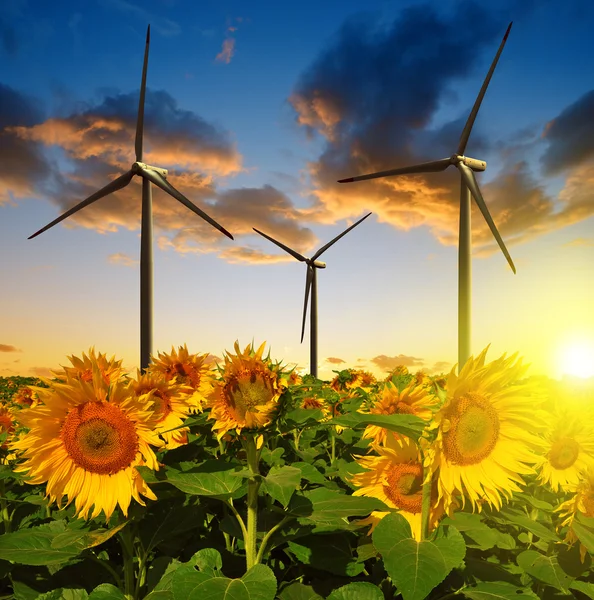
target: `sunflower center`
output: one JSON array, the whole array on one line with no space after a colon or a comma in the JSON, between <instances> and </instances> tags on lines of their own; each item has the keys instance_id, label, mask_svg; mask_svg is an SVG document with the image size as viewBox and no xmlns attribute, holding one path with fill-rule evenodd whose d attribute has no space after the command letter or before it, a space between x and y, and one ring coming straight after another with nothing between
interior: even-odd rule
<instances>
[{"instance_id":1,"label":"sunflower center","mask_svg":"<svg viewBox=\"0 0 594 600\"><path fill-rule=\"evenodd\" d=\"M303 400L303 404L302 405L304 409L309 409L313 410L316 409L320 409L323 407L323 403L319 400L316 398L312 397L308 397Z\"/></svg>"},{"instance_id":2,"label":"sunflower center","mask_svg":"<svg viewBox=\"0 0 594 600\"><path fill-rule=\"evenodd\" d=\"M449 462L460 465L469 465L479 463L490 455L498 442L500 425L496 409L492 405L489 400L478 394L468 393L459 398L455 399L447 411L446 416L450 423L449 429L443 433L444 447L444 452Z\"/></svg>"},{"instance_id":3,"label":"sunflower center","mask_svg":"<svg viewBox=\"0 0 594 600\"><path fill-rule=\"evenodd\" d=\"M225 396L228 402L229 407L232 408L239 420L245 420L247 412L257 412L257 407L261 405L265 405L273 399L274 393L270 382L262 374L257 371L250 370L240 372L237 376L233 377L225 387Z\"/></svg>"},{"instance_id":4,"label":"sunflower center","mask_svg":"<svg viewBox=\"0 0 594 600\"><path fill-rule=\"evenodd\" d=\"M422 480L423 472L422 465L418 463L404 463L402 464L392 464L388 467L385 479L384 491L388 499L393 503L395 507L414 514L420 513L422 509Z\"/></svg>"},{"instance_id":5,"label":"sunflower center","mask_svg":"<svg viewBox=\"0 0 594 600\"><path fill-rule=\"evenodd\" d=\"M157 422L163 421L172 411L171 406L171 402L169 396L164 392L157 390L153 395L153 402L154 400L153 409L155 414L159 417Z\"/></svg>"},{"instance_id":6,"label":"sunflower center","mask_svg":"<svg viewBox=\"0 0 594 600\"><path fill-rule=\"evenodd\" d=\"M571 467L577 459L580 451L580 446L573 438L564 437L554 442L549 452L549 462L553 468L561 470Z\"/></svg>"},{"instance_id":7,"label":"sunflower center","mask_svg":"<svg viewBox=\"0 0 594 600\"><path fill-rule=\"evenodd\" d=\"M61 437L67 452L75 464L89 472L101 474L113 474L129 466L135 458L138 450L138 436L133 422L118 407L102 401L96 402L90 401L76 407L68 413L61 430Z\"/></svg>"}]
</instances>

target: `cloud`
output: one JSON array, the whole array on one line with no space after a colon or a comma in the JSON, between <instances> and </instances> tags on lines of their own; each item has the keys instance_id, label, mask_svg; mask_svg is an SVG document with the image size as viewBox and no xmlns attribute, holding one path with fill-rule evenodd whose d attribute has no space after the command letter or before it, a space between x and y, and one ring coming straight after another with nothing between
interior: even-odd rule
<instances>
[{"instance_id":1,"label":"cloud","mask_svg":"<svg viewBox=\"0 0 594 600\"><path fill-rule=\"evenodd\" d=\"M215 60L218 62L223 62L226 64L230 63L234 53L235 43L235 38L226 38L223 42L222 50L216 55Z\"/></svg>"},{"instance_id":2,"label":"cloud","mask_svg":"<svg viewBox=\"0 0 594 600\"><path fill-rule=\"evenodd\" d=\"M139 261L130 257L124 253L116 253L108 256L108 262L111 264L119 264L128 267L135 267L139 265Z\"/></svg>"},{"instance_id":3,"label":"cloud","mask_svg":"<svg viewBox=\"0 0 594 600\"><path fill-rule=\"evenodd\" d=\"M369 361L382 371L390 371L399 365L403 365L407 367L421 367L424 363L425 360L401 354L393 357L383 355L379 355L371 359Z\"/></svg>"},{"instance_id":4,"label":"cloud","mask_svg":"<svg viewBox=\"0 0 594 600\"><path fill-rule=\"evenodd\" d=\"M448 373L451 369L453 367L453 363L446 361L439 361L433 364L432 371L435 373L441 374L442 373Z\"/></svg>"},{"instance_id":5,"label":"cloud","mask_svg":"<svg viewBox=\"0 0 594 600\"><path fill-rule=\"evenodd\" d=\"M0 136L0 151L10 165L17 154L21 159L10 172L3 161L0 167L3 183L13 194L49 197L62 212L78 203L130 168L132 163L138 98L137 94L118 94L105 97L98 105L78 104L78 110L65 116L41 120L18 110L17 104L24 101L18 93L4 87L0 91L8 100L7 121ZM213 175L225 176L241 171L241 158L228 134L191 112L179 108L173 98L164 91L147 90L145 114L145 162L170 169L169 181L199 207L214 191L212 180ZM67 219L63 226L72 227L75 223L101 232L116 231L119 226L136 230L140 216L140 185L137 177L125 189L104 198ZM155 226L167 229L183 228L188 222L188 209L159 190L154 191ZM43 149L59 152L70 162L70 168L54 169L44 158ZM187 170L207 172L203 176ZM24 102L25 110L32 104ZM212 227L204 222L204 229Z\"/></svg>"},{"instance_id":6,"label":"cloud","mask_svg":"<svg viewBox=\"0 0 594 600\"><path fill-rule=\"evenodd\" d=\"M0 352L22 352L22 350L16 348L15 346L3 344L0 344Z\"/></svg>"},{"instance_id":7,"label":"cloud","mask_svg":"<svg viewBox=\"0 0 594 600\"><path fill-rule=\"evenodd\" d=\"M55 376L49 368L45 367L31 367L30 366L29 371L33 376L37 377L54 378Z\"/></svg>"},{"instance_id":8,"label":"cloud","mask_svg":"<svg viewBox=\"0 0 594 600\"><path fill-rule=\"evenodd\" d=\"M562 245L568 247L594 247L594 239L580 237L573 240Z\"/></svg>"},{"instance_id":9,"label":"cloud","mask_svg":"<svg viewBox=\"0 0 594 600\"><path fill-rule=\"evenodd\" d=\"M43 117L37 100L21 93L6 85L0 83L0 105L2 109L0 113L0 180L2 184L0 188L0 206L12 202L14 197L25 197L32 196L38 188L50 179L51 171L50 163L41 144L28 142L21 139L7 128L17 126L28 127L40 122Z\"/></svg>"},{"instance_id":10,"label":"cloud","mask_svg":"<svg viewBox=\"0 0 594 600\"><path fill-rule=\"evenodd\" d=\"M386 178L338 185L337 179L448 157L455 149L471 106L461 107L458 117L439 126L432 125L433 117L457 81L474 73L485 56L491 61L507 24L501 17L467 0L456 3L450 16L440 15L432 4L417 5L402 10L397 20L382 26L369 15L347 20L316 60L302 73L289 99L296 114L296 120L309 136L321 139L324 148L318 158L307 165L312 195L316 198L312 211L320 223L329 214L333 219L350 217L372 209L378 221L405 231L425 225L442 245L458 245L459 175L455 169L418 176ZM542 182L535 180L523 159L526 149L543 151L544 140L536 138L534 126L519 132L512 141L489 143L481 131L482 113L477 118L469 145L470 155L497 154L505 166L488 186L477 177L494 221L508 248L583 219L594 213L594 203L585 200L592 181L587 159L594 144L594 118L590 117L594 99L594 91L563 112L547 130L546 136L558 161L567 158L567 143L561 143L561 132L579 141L581 186L576 171L569 173L565 191L557 198L550 197ZM472 234L475 256L487 256L500 251L480 213L473 202ZM578 123L588 121L581 134Z\"/></svg>"},{"instance_id":11,"label":"cloud","mask_svg":"<svg viewBox=\"0 0 594 600\"><path fill-rule=\"evenodd\" d=\"M237 30L237 25L232 25L231 22L240 23L244 21L243 17L236 17L232 21L228 21L226 32L226 36L223 41L222 50L215 56L215 61L222 62L226 64L230 63L235 51L235 41L234 35Z\"/></svg>"},{"instance_id":12,"label":"cloud","mask_svg":"<svg viewBox=\"0 0 594 600\"><path fill-rule=\"evenodd\" d=\"M344 364L345 362L344 360L336 357L329 357L324 360L328 363L337 365L340 364Z\"/></svg>"},{"instance_id":13,"label":"cloud","mask_svg":"<svg viewBox=\"0 0 594 600\"><path fill-rule=\"evenodd\" d=\"M556 117L547 123L542 135L543 139L548 143L548 147L542 158L543 171L548 175L556 175L569 168L577 166L590 159L594 158L594 89L586 93L565 109Z\"/></svg>"}]
</instances>

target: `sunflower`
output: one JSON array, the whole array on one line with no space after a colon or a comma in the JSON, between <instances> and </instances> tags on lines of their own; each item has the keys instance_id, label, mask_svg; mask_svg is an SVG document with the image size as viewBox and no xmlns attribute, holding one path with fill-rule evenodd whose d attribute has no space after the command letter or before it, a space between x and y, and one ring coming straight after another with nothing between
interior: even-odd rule
<instances>
[{"instance_id":1,"label":"sunflower","mask_svg":"<svg viewBox=\"0 0 594 600\"><path fill-rule=\"evenodd\" d=\"M31 388L27 386L22 386L18 391L12 398L13 403L20 406L33 408L37 405L39 401L37 396Z\"/></svg>"},{"instance_id":2,"label":"sunflower","mask_svg":"<svg viewBox=\"0 0 594 600\"><path fill-rule=\"evenodd\" d=\"M369 391L376 382L375 377L370 373L362 370L350 369L345 369L336 376L330 384L330 386L333 390L338 391L353 390L360 387L366 391Z\"/></svg>"},{"instance_id":3,"label":"sunflower","mask_svg":"<svg viewBox=\"0 0 594 600\"><path fill-rule=\"evenodd\" d=\"M122 366L122 360L116 361L114 356L108 360L105 354L100 353L96 357L94 347L90 347L88 358L83 352L82 359L75 356L67 357L73 365L72 367L62 367L62 371L51 371L58 379L68 381L69 378L79 379L86 382L92 381L93 377L93 367L94 365L99 369L106 384L108 384L112 381L117 381L124 373Z\"/></svg>"},{"instance_id":4,"label":"sunflower","mask_svg":"<svg viewBox=\"0 0 594 600\"><path fill-rule=\"evenodd\" d=\"M352 496L365 496L377 498L390 507L396 509L409 522L413 537L421 542L423 466L421 462L418 448L414 442L408 438L397 440L388 437L385 447L374 443L372 447L379 456L357 457L356 462L369 471L355 474L351 480L352 484L359 487ZM444 513L444 504L437 501L437 488L433 484L430 514L430 530L434 529ZM359 521L359 524L371 525L371 532L380 520L390 513L382 511L373 511L370 517Z\"/></svg>"},{"instance_id":5,"label":"sunflower","mask_svg":"<svg viewBox=\"0 0 594 600\"><path fill-rule=\"evenodd\" d=\"M549 428L545 431L544 436L547 446L546 453L538 457L535 467L539 474L538 480L549 485L553 491L557 492L560 488L564 491L570 491L575 489L580 480L580 475L594 465L594 425L591 420L585 420L583 414L573 411L568 411L557 408L553 414L553 420Z\"/></svg>"},{"instance_id":6,"label":"sunflower","mask_svg":"<svg viewBox=\"0 0 594 600\"><path fill-rule=\"evenodd\" d=\"M430 429L437 430L435 442L426 452L426 465L439 472L438 485L439 497L445 499L447 507L456 494L462 494L462 507L465 494L480 513L483 501L499 509L502 505L501 495L508 498L524 483L521 475L535 472L528 465L538 460L535 450L542 452L542 441L538 434L547 426L538 405L544 400L528 382L516 383L528 367L516 361L517 353L506 359L505 355L485 366L486 347L476 359L471 357L457 376L455 366L447 378L445 403L436 413Z\"/></svg>"},{"instance_id":7,"label":"sunflower","mask_svg":"<svg viewBox=\"0 0 594 600\"><path fill-rule=\"evenodd\" d=\"M427 421L431 419L433 412L437 407L438 399L434 396L424 387L418 386L415 381L400 391L398 387L391 382L386 382L376 401L368 411L371 414L389 415L396 414L409 414L417 416ZM372 438L375 443L382 445L386 442L387 430L378 426L368 425L365 429L362 438ZM395 432L391 432L396 440L404 436Z\"/></svg>"},{"instance_id":8,"label":"sunflower","mask_svg":"<svg viewBox=\"0 0 594 600\"><path fill-rule=\"evenodd\" d=\"M408 368L404 365L397 365L396 367L389 372L384 381L391 381L393 377L404 376L409 375L409 373Z\"/></svg>"},{"instance_id":9,"label":"sunflower","mask_svg":"<svg viewBox=\"0 0 594 600\"><path fill-rule=\"evenodd\" d=\"M564 541L572 546L578 539L572 527L573 521L578 513L589 518L594 518L594 468L589 468L584 477L576 487L574 495L571 499L562 504L554 510L559 513L562 520L560 527L569 527ZM580 556L583 564L588 549L580 543Z\"/></svg>"},{"instance_id":10,"label":"sunflower","mask_svg":"<svg viewBox=\"0 0 594 600\"><path fill-rule=\"evenodd\" d=\"M153 403L152 409L155 413L157 420L155 430L165 441L164 449L172 449L187 444L188 440L187 434L189 427L183 427L170 431L182 424L194 407L190 399L194 389L164 380L160 375L148 372L143 374L138 370L136 378L129 383L135 396L140 397L152 391L151 399Z\"/></svg>"},{"instance_id":11,"label":"sunflower","mask_svg":"<svg viewBox=\"0 0 594 600\"><path fill-rule=\"evenodd\" d=\"M70 378L67 383L49 382L50 388L35 388L43 403L33 409L23 409L15 415L20 423L30 429L10 445L25 460L14 471L28 473L29 483L36 484L47 482L46 496L60 507L64 496L68 496L67 505L75 501L76 515L82 518L94 518L103 511L108 520L118 504L126 516L132 498L144 505L141 495L154 500L155 496L134 468L141 464L155 470L159 469L156 457L149 445L162 446L161 442L154 430L156 419L150 394L137 398L123 382L113 381L108 385L98 364L93 363L92 381Z\"/></svg>"},{"instance_id":12,"label":"sunflower","mask_svg":"<svg viewBox=\"0 0 594 600\"><path fill-rule=\"evenodd\" d=\"M4 440L0 442L0 464L8 464L9 461L15 458L15 454L7 452L9 447L9 442L14 434L15 428L15 419L13 414L9 407L0 402L0 436L6 436Z\"/></svg>"},{"instance_id":13,"label":"sunflower","mask_svg":"<svg viewBox=\"0 0 594 600\"><path fill-rule=\"evenodd\" d=\"M190 354L185 343L184 346L179 346L177 352L172 345L171 353L158 353L158 359L153 359L148 369L150 373L163 375L166 381L174 381L192 389L188 392L193 413L202 410L206 398L211 392L213 387L214 373L209 365L209 354Z\"/></svg>"},{"instance_id":14,"label":"sunflower","mask_svg":"<svg viewBox=\"0 0 594 600\"><path fill-rule=\"evenodd\" d=\"M263 360L262 355L266 341L255 352L252 345L248 345L242 353L239 344L235 342L235 355L226 352L224 369L222 371L222 380L216 381L212 391L207 400L211 410L209 418L215 420L212 430L217 432L218 441L229 431L233 429L238 433L243 429L260 429L270 424L275 414L280 396L288 384L286 374L282 372L279 365L272 365L269 356Z\"/></svg>"}]
</instances>

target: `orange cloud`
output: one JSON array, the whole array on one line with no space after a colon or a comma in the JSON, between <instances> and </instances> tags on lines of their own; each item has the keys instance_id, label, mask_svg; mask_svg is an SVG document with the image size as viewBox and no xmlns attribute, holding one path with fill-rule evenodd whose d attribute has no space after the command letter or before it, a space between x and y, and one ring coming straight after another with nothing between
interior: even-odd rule
<instances>
[{"instance_id":1,"label":"orange cloud","mask_svg":"<svg viewBox=\"0 0 594 600\"><path fill-rule=\"evenodd\" d=\"M228 38L223 41L222 51L216 55L215 60L219 62L224 62L225 64L229 64L234 53L235 43L235 39L231 38Z\"/></svg>"},{"instance_id":2,"label":"orange cloud","mask_svg":"<svg viewBox=\"0 0 594 600\"><path fill-rule=\"evenodd\" d=\"M422 359L401 354L396 356L391 357L384 355L379 355L369 360L376 366L376 367L383 371L390 371L399 365L403 365L407 367L419 367L424 364L424 360Z\"/></svg>"},{"instance_id":3,"label":"orange cloud","mask_svg":"<svg viewBox=\"0 0 594 600\"><path fill-rule=\"evenodd\" d=\"M138 260L133 259L129 256L123 253L116 253L108 256L108 262L111 264L119 264L128 267L134 267L138 266L139 262Z\"/></svg>"},{"instance_id":4,"label":"orange cloud","mask_svg":"<svg viewBox=\"0 0 594 600\"><path fill-rule=\"evenodd\" d=\"M22 352L22 350L16 348L15 346L3 344L0 344L0 352Z\"/></svg>"},{"instance_id":5,"label":"orange cloud","mask_svg":"<svg viewBox=\"0 0 594 600\"><path fill-rule=\"evenodd\" d=\"M573 240L564 244L565 247L594 247L594 239L586 238L581 238L581 237Z\"/></svg>"},{"instance_id":6,"label":"orange cloud","mask_svg":"<svg viewBox=\"0 0 594 600\"><path fill-rule=\"evenodd\" d=\"M336 357L329 357L324 360L328 363L337 365L340 364L344 364L345 362L344 360Z\"/></svg>"}]
</instances>

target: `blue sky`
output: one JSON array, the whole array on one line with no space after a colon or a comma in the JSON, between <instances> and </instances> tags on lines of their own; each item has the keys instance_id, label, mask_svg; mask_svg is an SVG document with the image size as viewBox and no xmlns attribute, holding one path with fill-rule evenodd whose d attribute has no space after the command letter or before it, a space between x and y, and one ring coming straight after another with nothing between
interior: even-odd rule
<instances>
[{"instance_id":1,"label":"blue sky","mask_svg":"<svg viewBox=\"0 0 594 600\"><path fill-rule=\"evenodd\" d=\"M308 368L309 334L299 344L305 267L251 230L255 226L308 256L369 211L374 214L320 257L329 266L318 274L320 377L347 366L366 368L379 375L399 363L433 372L449 370L457 361L457 253L459 180L452 171L413 178L391 178L339 186L336 179L450 156L455 150L460 133L509 21L514 23L470 137L467 155L488 161L487 172L476 175L485 200L518 270L514 276L475 206L473 210L472 350L475 354L491 343L488 359L517 351L532 365L530 373L560 377L581 360L584 374L594 374L594 74L594 6L589 2L400 2L225 2L94 0L85 3L6 0L0 20L0 247L4 287L0 316L0 375L44 374L94 345L99 351L122 358L129 369L138 365L139 301L140 187L135 184L90 206L31 241L27 237L127 169L133 163L133 141L146 27L151 26L145 137L146 162L169 169L172 184L235 235L232 242L160 191L153 191L155 255L154 347L162 352L187 342L190 351L220 355L239 343L269 341L273 357Z\"/></svg>"}]
</instances>

